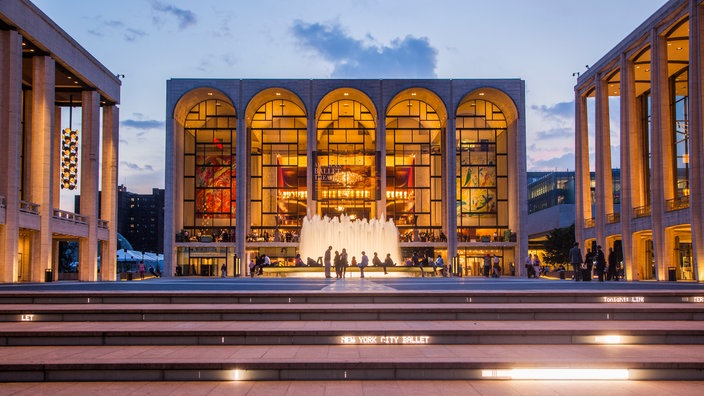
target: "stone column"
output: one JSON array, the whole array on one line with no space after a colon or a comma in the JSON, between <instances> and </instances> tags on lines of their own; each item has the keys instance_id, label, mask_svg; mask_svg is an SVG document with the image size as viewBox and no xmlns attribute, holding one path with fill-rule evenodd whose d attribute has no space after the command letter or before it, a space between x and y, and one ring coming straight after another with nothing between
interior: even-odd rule
<instances>
[{"instance_id":1,"label":"stone column","mask_svg":"<svg viewBox=\"0 0 704 396\"><path fill-rule=\"evenodd\" d=\"M16 282L18 278L19 205L20 167L19 159L21 130L22 56L22 38L16 31L0 30L0 195L6 198L6 217L4 225L0 225L0 283L7 283Z\"/></svg>"},{"instance_id":2,"label":"stone column","mask_svg":"<svg viewBox=\"0 0 704 396\"><path fill-rule=\"evenodd\" d=\"M624 274L627 280L638 280L637 244L633 241L632 224L634 201L634 196L640 196L639 182L642 166L637 133L638 127L635 94L635 71L633 62L623 53L620 60L620 128L621 132L620 141L621 171L621 209L620 220L622 236Z\"/></svg>"},{"instance_id":3,"label":"stone column","mask_svg":"<svg viewBox=\"0 0 704 396\"><path fill-rule=\"evenodd\" d=\"M377 169L379 179L380 181L380 199L376 201L376 219L386 218L386 156L387 149L386 144L386 109L385 107L378 110L378 114L376 132L376 149L380 157L380 169ZM398 219L394 219L395 223Z\"/></svg>"},{"instance_id":4,"label":"stone column","mask_svg":"<svg viewBox=\"0 0 704 396\"><path fill-rule=\"evenodd\" d=\"M245 259L245 245L248 226L245 221L239 220L248 218L249 208L249 171L250 157L248 147L248 137L251 133L246 122L244 110L246 106L242 105L242 109L236 110L237 117L236 124L236 190L236 206L235 211L236 215L235 236L235 253L240 260L240 266L239 273L243 275L247 273L244 267L248 265ZM241 97L241 86L240 89L240 103L243 103Z\"/></svg>"},{"instance_id":5,"label":"stone column","mask_svg":"<svg viewBox=\"0 0 704 396\"><path fill-rule=\"evenodd\" d=\"M598 72L595 81L595 139L596 199L596 211L595 220L597 244L603 246L605 239L605 231L608 215L613 213L613 190L611 154L609 104L608 85L604 77ZM603 250L608 251L607 247Z\"/></svg>"},{"instance_id":6,"label":"stone column","mask_svg":"<svg viewBox=\"0 0 704 396\"><path fill-rule=\"evenodd\" d=\"M458 251L457 218L456 202L457 198L457 189L456 174L457 170L456 161L457 148L456 143L456 105L452 97L448 109L448 117L446 125L445 141L446 165L444 178L445 186L445 198L447 211L444 213L446 228L446 232L448 247L447 255L448 265L452 265L452 259L457 255Z\"/></svg>"},{"instance_id":7,"label":"stone column","mask_svg":"<svg viewBox=\"0 0 704 396\"><path fill-rule=\"evenodd\" d=\"M81 161L79 169L80 175L80 204L81 214L87 217L88 227L88 236L79 239L79 272L78 276L80 281L97 281L97 256L98 242L97 233L98 211L98 195L99 191L98 176L99 169L100 119L99 115L100 107L100 95L95 91L82 91L82 129L79 133L81 141L80 154Z\"/></svg>"},{"instance_id":8,"label":"stone column","mask_svg":"<svg viewBox=\"0 0 704 396\"><path fill-rule=\"evenodd\" d=\"M704 219L704 136L700 133L690 133L690 164L691 168L690 187L690 209L692 222L693 270L696 280L700 282L704 281L704 222L700 219ZM704 101L700 93L704 90L702 79L704 71L704 41L702 37L704 33L704 10L697 0L690 0L689 59L690 66L689 73L689 131L702 131L704 127Z\"/></svg>"},{"instance_id":9,"label":"stone column","mask_svg":"<svg viewBox=\"0 0 704 396\"><path fill-rule=\"evenodd\" d=\"M103 106L102 154L101 212L100 218L108 222L108 241L102 241L101 248L101 259L100 280L105 281L116 281L117 224L117 195L119 152L119 110L115 104Z\"/></svg>"},{"instance_id":10,"label":"stone column","mask_svg":"<svg viewBox=\"0 0 704 396\"><path fill-rule=\"evenodd\" d=\"M666 160L671 157L672 148L667 144L672 140L667 138L670 130L669 106L669 90L667 76L666 44L664 38L660 36L656 30L651 30L651 139L650 145L651 161L651 190L652 194L651 207L651 214L656 273L656 280L667 280L667 262L669 255L665 248L665 242L666 234L663 225L664 212L667 198L672 196L672 186L671 165Z\"/></svg>"},{"instance_id":11,"label":"stone column","mask_svg":"<svg viewBox=\"0 0 704 396\"><path fill-rule=\"evenodd\" d=\"M28 182L29 190L28 199L32 202L39 205L40 227L38 231L32 232L32 256L29 262L30 272L30 281L35 282L44 282L44 271L52 268L52 243L53 191L52 181L55 180L56 167L52 161L52 134L54 130L55 66L54 60L48 56L34 56L32 60L32 82L31 99L32 103L31 122L31 144L29 148L30 158L29 165L30 169Z\"/></svg>"},{"instance_id":12,"label":"stone column","mask_svg":"<svg viewBox=\"0 0 704 396\"><path fill-rule=\"evenodd\" d=\"M589 165L588 140L586 98L581 90L577 88L575 90L575 237L584 252L584 236L585 220L592 217L591 212L591 205Z\"/></svg>"}]
</instances>

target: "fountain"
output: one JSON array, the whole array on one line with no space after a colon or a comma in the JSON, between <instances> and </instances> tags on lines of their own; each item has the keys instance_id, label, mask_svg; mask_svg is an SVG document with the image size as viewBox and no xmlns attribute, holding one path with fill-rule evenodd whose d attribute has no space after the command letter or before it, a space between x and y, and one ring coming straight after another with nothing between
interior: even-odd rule
<instances>
[{"instance_id":1,"label":"fountain","mask_svg":"<svg viewBox=\"0 0 704 396\"><path fill-rule=\"evenodd\" d=\"M330 218L326 216L322 218L318 215L309 216L303 219L300 237L300 254L304 261L309 257L316 259L323 256L329 245L333 247L333 257L335 250L340 251L344 248L347 250L350 262L353 255L360 261L362 251L366 252L371 264L374 252L378 253L379 258L383 261L388 253L396 265L402 265L398 230L392 220L385 221L383 217L379 220L358 219L353 221L347 216Z\"/></svg>"}]
</instances>

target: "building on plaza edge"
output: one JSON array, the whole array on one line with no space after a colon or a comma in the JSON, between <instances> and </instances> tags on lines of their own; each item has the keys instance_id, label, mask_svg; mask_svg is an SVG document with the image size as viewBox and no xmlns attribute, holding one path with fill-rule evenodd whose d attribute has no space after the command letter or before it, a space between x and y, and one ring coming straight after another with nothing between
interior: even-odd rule
<instances>
[{"instance_id":1,"label":"building on plaza edge","mask_svg":"<svg viewBox=\"0 0 704 396\"><path fill-rule=\"evenodd\" d=\"M615 245L622 246L625 274L628 280L704 280L704 136L702 132L704 120L702 27L704 23L704 9L701 0L670 0L615 47L578 77L575 88L576 162L575 196L577 241L587 246L602 245L605 252ZM611 168L621 168L620 209L615 207ZM591 191L589 178L590 168L596 172L595 189ZM619 147L621 152L612 153L611 147ZM595 153L594 163L590 163L590 153Z\"/></svg>"},{"instance_id":2,"label":"building on plaza edge","mask_svg":"<svg viewBox=\"0 0 704 396\"><path fill-rule=\"evenodd\" d=\"M116 280L116 201L119 119L117 105L120 99L120 80L28 0L0 1L0 283L56 281L57 275L59 241L78 241L80 254L78 279L82 281ZM60 210L60 188L78 189L81 194L81 214ZM98 256L104 257L99 268Z\"/></svg>"},{"instance_id":3,"label":"building on plaza edge","mask_svg":"<svg viewBox=\"0 0 704 396\"><path fill-rule=\"evenodd\" d=\"M228 276L244 274L249 259L264 253L283 264L289 264L297 252L302 220L309 214L333 217L341 214L359 219L393 219L400 233L402 255L406 257L415 249L461 263L467 274L477 275L484 254L499 255L506 275L527 253L527 238L522 226L526 217L525 112L525 85L520 79L335 80L269 79L174 79L167 81L165 213L165 274L173 276L177 263L187 275L214 275L224 262Z\"/></svg>"}]
</instances>

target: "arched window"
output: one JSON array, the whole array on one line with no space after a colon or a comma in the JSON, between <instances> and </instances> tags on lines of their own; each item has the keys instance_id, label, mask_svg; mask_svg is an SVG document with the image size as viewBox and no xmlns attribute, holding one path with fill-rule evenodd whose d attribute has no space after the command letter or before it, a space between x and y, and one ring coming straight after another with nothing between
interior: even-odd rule
<instances>
[{"instance_id":1,"label":"arched window","mask_svg":"<svg viewBox=\"0 0 704 396\"><path fill-rule=\"evenodd\" d=\"M409 241L439 237L442 226L442 137L441 121L436 110L427 103L416 99L407 99L397 103L388 110L386 122L386 217L394 219L403 240Z\"/></svg>"},{"instance_id":2,"label":"arched window","mask_svg":"<svg viewBox=\"0 0 704 396\"><path fill-rule=\"evenodd\" d=\"M457 224L459 241L471 241L480 237L491 239L495 233L508 228L508 149L507 122L504 114L498 106L486 100L472 99L464 102L459 106L456 121L456 158Z\"/></svg>"},{"instance_id":3,"label":"arched window","mask_svg":"<svg viewBox=\"0 0 704 396\"><path fill-rule=\"evenodd\" d=\"M365 105L358 101L350 99L341 99L333 102L324 109L318 118L317 125L317 150L314 154L314 199L318 204L318 214L330 216L346 215L355 218L376 218L376 201L380 199L379 178L380 157L375 147L375 124L373 115Z\"/></svg>"},{"instance_id":4,"label":"arched window","mask_svg":"<svg viewBox=\"0 0 704 396\"><path fill-rule=\"evenodd\" d=\"M184 124L183 145L184 204L183 211L184 228L192 236L205 235L217 237L224 232L232 236L236 222L235 214L236 200L236 164L235 151L236 117L234 108L222 100L212 99L197 103L188 113Z\"/></svg>"},{"instance_id":5,"label":"arched window","mask_svg":"<svg viewBox=\"0 0 704 396\"><path fill-rule=\"evenodd\" d=\"M307 159L306 116L304 110L297 104L288 100L278 99L265 102L253 114L250 129L250 199L252 236L261 237L268 236L272 238L279 236L281 241L292 241L293 235L300 233L301 221L306 215L307 187L306 179Z\"/></svg>"}]
</instances>

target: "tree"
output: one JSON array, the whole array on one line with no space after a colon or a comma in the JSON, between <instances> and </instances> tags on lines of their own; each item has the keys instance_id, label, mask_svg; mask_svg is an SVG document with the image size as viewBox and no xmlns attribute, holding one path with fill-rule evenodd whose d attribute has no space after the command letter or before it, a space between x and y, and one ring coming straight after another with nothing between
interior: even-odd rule
<instances>
[{"instance_id":1,"label":"tree","mask_svg":"<svg viewBox=\"0 0 704 396\"><path fill-rule=\"evenodd\" d=\"M547 240L544 244L544 249L545 253L543 258L545 263L556 265L569 263L569 250L574 245L575 239L575 228L574 224L568 227L555 229L547 236Z\"/></svg>"}]
</instances>

